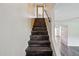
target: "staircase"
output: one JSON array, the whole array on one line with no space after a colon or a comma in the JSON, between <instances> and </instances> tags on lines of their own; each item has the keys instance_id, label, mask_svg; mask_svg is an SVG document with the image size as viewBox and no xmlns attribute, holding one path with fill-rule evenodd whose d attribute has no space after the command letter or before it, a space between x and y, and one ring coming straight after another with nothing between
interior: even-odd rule
<instances>
[{"instance_id":1,"label":"staircase","mask_svg":"<svg viewBox=\"0 0 79 59\"><path fill-rule=\"evenodd\" d=\"M26 51L26 56L52 56L52 50L50 46L49 36L48 33L47 28L45 23L45 19L43 18L35 18L34 24L31 32L30 41L28 42L28 46L29 45L25 51Z\"/></svg>"}]
</instances>

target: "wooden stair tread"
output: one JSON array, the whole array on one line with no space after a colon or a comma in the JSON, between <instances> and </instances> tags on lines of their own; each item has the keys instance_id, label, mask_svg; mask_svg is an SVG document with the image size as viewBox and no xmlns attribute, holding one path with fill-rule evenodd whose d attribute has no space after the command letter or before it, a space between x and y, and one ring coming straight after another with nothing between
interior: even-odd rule
<instances>
[{"instance_id":1,"label":"wooden stair tread","mask_svg":"<svg viewBox=\"0 0 79 59\"><path fill-rule=\"evenodd\" d=\"M28 42L35 43L50 43L49 40L38 40L40 41L36 40L31 40Z\"/></svg>"},{"instance_id":2,"label":"wooden stair tread","mask_svg":"<svg viewBox=\"0 0 79 59\"><path fill-rule=\"evenodd\" d=\"M31 34L34 35L48 35L48 31L32 31Z\"/></svg>"},{"instance_id":3,"label":"wooden stair tread","mask_svg":"<svg viewBox=\"0 0 79 59\"><path fill-rule=\"evenodd\" d=\"M27 51L52 51L50 47L28 47Z\"/></svg>"},{"instance_id":4,"label":"wooden stair tread","mask_svg":"<svg viewBox=\"0 0 79 59\"><path fill-rule=\"evenodd\" d=\"M49 38L49 36L47 35L31 35L30 38L32 40L48 40Z\"/></svg>"}]
</instances>

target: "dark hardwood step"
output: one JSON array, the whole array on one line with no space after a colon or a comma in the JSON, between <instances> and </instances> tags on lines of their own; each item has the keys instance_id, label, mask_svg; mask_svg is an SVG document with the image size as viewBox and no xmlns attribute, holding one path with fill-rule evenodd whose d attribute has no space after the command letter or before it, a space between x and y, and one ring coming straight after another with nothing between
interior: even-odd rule
<instances>
[{"instance_id":1,"label":"dark hardwood step","mask_svg":"<svg viewBox=\"0 0 79 59\"><path fill-rule=\"evenodd\" d=\"M50 41L48 40L37 40L39 41L35 40L31 40L28 42L29 46L50 46Z\"/></svg>"},{"instance_id":2,"label":"dark hardwood step","mask_svg":"<svg viewBox=\"0 0 79 59\"><path fill-rule=\"evenodd\" d=\"M46 27L46 25L42 24L34 24L33 27Z\"/></svg>"},{"instance_id":3,"label":"dark hardwood step","mask_svg":"<svg viewBox=\"0 0 79 59\"><path fill-rule=\"evenodd\" d=\"M45 27L34 27L33 26L32 31L47 31L47 28Z\"/></svg>"},{"instance_id":4,"label":"dark hardwood step","mask_svg":"<svg viewBox=\"0 0 79 59\"><path fill-rule=\"evenodd\" d=\"M30 56L52 56L52 49L49 47L28 47L25 51L28 53L25 55Z\"/></svg>"},{"instance_id":5,"label":"dark hardwood step","mask_svg":"<svg viewBox=\"0 0 79 59\"><path fill-rule=\"evenodd\" d=\"M45 18L35 18L35 20L45 20Z\"/></svg>"},{"instance_id":6,"label":"dark hardwood step","mask_svg":"<svg viewBox=\"0 0 79 59\"><path fill-rule=\"evenodd\" d=\"M49 36L47 35L31 35L30 38L30 40L49 40Z\"/></svg>"},{"instance_id":7,"label":"dark hardwood step","mask_svg":"<svg viewBox=\"0 0 79 59\"><path fill-rule=\"evenodd\" d=\"M50 44L42 44L44 45L40 44L29 44L29 47L42 47L40 46L45 47L50 47Z\"/></svg>"},{"instance_id":8,"label":"dark hardwood step","mask_svg":"<svg viewBox=\"0 0 79 59\"><path fill-rule=\"evenodd\" d=\"M32 27L46 27L45 20L41 18L36 18L34 22L34 26Z\"/></svg>"},{"instance_id":9,"label":"dark hardwood step","mask_svg":"<svg viewBox=\"0 0 79 59\"><path fill-rule=\"evenodd\" d=\"M33 22L38 24L39 23L43 24L44 23L45 25L45 19L40 18L36 18L38 19L34 19L36 20Z\"/></svg>"},{"instance_id":10,"label":"dark hardwood step","mask_svg":"<svg viewBox=\"0 0 79 59\"><path fill-rule=\"evenodd\" d=\"M32 31L31 34L34 35L48 35L48 31Z\"/></svg>"}]
</instances>

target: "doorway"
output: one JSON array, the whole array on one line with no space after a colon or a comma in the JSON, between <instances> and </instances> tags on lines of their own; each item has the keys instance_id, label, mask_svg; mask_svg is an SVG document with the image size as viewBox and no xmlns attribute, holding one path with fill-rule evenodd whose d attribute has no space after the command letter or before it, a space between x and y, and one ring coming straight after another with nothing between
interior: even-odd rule
<instances>
[{"instance_id":1,"label":"doorway","mask_svg":"<svg viewBox=\"0 0 79 59\"><path fill-rule=\"evenodd\" d=\"M36 11L37 17L38 18L44 18L44 6L42 5L37 5L36 7L37 11L36 9L37 13Z\"/></svg>"}]
</instances>

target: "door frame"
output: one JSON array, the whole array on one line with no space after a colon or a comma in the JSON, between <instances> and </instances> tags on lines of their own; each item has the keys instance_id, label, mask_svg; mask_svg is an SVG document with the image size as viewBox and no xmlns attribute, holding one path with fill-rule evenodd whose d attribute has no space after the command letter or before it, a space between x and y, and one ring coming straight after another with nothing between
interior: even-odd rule
<instances>
[{"instance_id":1,"label":"door frame","mask_svg":"<svg viewBox=\"0 0 79 59\"><path fill-rule=\"evenodd\" d=\"M41 5L37 5L36 8L36 13L37 19L39 15L38 14L38 8L41 7L42 7L42 18L44 18L44 6L43 5L39 6Z\"/></svg>"}]
</instances>

